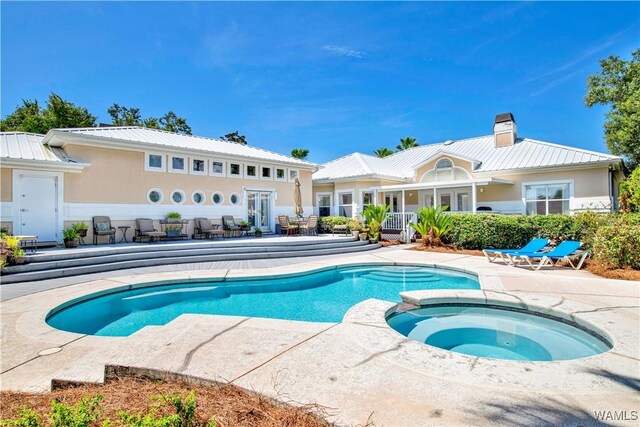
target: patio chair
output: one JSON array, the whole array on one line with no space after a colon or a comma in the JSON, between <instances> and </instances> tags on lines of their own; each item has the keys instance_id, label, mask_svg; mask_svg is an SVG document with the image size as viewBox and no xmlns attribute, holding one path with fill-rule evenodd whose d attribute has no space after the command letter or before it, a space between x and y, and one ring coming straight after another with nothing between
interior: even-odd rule
<instances>
[{"instance_id":1,"label":"patio chair","mask_svg":"<svg viewBox=\"0 0 640 427\"><path fill-rule=\"evenodd\" d=\"M97 245L99 235L100 236L108 236L108 243L114 244L116 243L115 238L116 229L111 225L110 217L106 216L93 216L93 244Z\"/></svg>"},{"instance_id":2,"label":"patio chair","mask_svg":"<svg viewBox=\"0 0 640 427\"><path fill-rule=\"evenodd\" d=\"M299 229L299 226L290 223L288 216L284 215L280 215L279 217L278 215L278 223L279 221L281 235L282 235L286 234L287 236L295 234Z\"/></svg>"},{"instance_id":3,"label":"patio chair","mask_svg":"<svg viewBox=\"0 0 640 427\"><path fill-rule=\"evenodd\" d=\"M512 263L507 254L516 255L519 253L534 253L542 251L549 243L548 239L544 238L534 238L523 247L519 249L484 249L482 251L489 262L493 262L499 260L501 260L506 263Z\"/></svg>"},{"instance_id":4,"label":"patio chair","mask_svg":"<svg viewBox=\"0 0 640 427\"><path fill-rule=\"evenodd\" d=\"M216 236L220 237L224 239L225 230L219 228L219 225L213 225L209 219L203 218L194 218L194 238L215 238Z\"/></svg>"},{"instance_id":5,"label":"patio chair","mask_svg":"<svg viewBox=\"0 0 640 427\"><path fill-rule=\"evenodd\" d=\"M134 241L142 241L143 238L148 238L149 242L157 241L161 238L166 238L166 232L159 231L154 228L153 221L152 219L144 218L136 218L136 228L135 232Z\"/></svg>"},{"instance_id":6,"label":"patio chair","mask_svg":"<svg viewBox=\"0 0 640 427\"><path fill-rule=\"evenodd\" d=\"M554 266L562 261L566 261L574 270L579 270L590 252L586 251L578 251L582 243L578 241L571 241L567 240L562 242L555 248L548 252L519 253L513 255L507 254L514 266L516 266L526 262L531 268L537 270L546 265ZM533 264L532 260L539 260L538 264ZM575 260L578 263L574 264Z\"/></svg>"},{"instance_id":7,"label":"patio chair","mask_svg":"<svg viewBox=\"0 0 640 427\"><path fill-rule=\"evenodd\" d=\"M225 235L231 237L237 236L241 236L242 230L241 232L241 227L236 224L234 217L230 215L225 215L227 216L222 216L223 228Z\"/></svg>"},{"instance_id":8,"label":"patio chair","mask_svg":"<svg viewBox=\"0 0 640 427\"><path fill-rule=\"evenodd\" d=\"M310 215L307 220L305 224L301 225L300 231L305 233L308 235L317 235L318 215Z\"/></svg>"},{"instance_id":9,"label":"patio chair","mask_svg":"<svg viewBox=\"0 0 640 427\"><path fill-rule=\"evenodd\" d=\"M332 234L335 236L336 233L343 233L346 235L348 235L349 231L348 230L348 225L344 224L337 224L332 226Z\"/></svg>"}]
</instances>

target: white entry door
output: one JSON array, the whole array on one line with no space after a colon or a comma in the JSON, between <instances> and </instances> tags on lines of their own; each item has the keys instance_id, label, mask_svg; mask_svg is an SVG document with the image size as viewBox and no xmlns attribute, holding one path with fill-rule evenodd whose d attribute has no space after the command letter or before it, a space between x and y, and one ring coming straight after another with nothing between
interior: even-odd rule
<instances>
[{"instance_id":1,"label":"white entry door","mask_svg":"<svg viewBox=\"0 0 640 427\"><path fill-rule=\"evenodd\" d=\"M260 228L264 231L266 229L270 229L271 192L257 191L247 191L247 219L251 226Z\"/></svg>"},{"instance_id":2,"label":"white entry door","mask_svg":"<svg viewBox=\"0 0 640 427\"><path fill-rule=\"evenodd\" d=\"M36 235L40 241L58 241L58 236L57 199L58 195L57 182L57 178L50 176L23 176L20 177L20 190L18 195L19 219L19 234L26 235Z\"/></svg>"}]
</instances>

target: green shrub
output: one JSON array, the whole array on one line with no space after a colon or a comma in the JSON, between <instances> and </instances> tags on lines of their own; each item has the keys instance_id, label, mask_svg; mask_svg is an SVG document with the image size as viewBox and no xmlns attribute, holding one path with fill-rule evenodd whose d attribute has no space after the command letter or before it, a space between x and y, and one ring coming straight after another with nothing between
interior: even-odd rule
<instances>
[{"instance_id":1,"label":"green shrub","mask_svg":"<svg viewBox=\"0 0 640 427\"><path fill-rule=\"evenodd\" d=\"M73 406L54 401L51 402L51 409L50 418L53 427L89 427L97 420L100 415L100 410L99 405L103 398L100 394L90 399L84 396L80 402Z\"/></svg>"},{"instance_id":2,"label":"green shrub","mask_svg":"<svg viewBox=\"0 0 640 427\"><path fill-rule=\"evenodd\" d=\"M640 225L630 225L622 223L614 225L607 225L599 228L595 234L593 245L593 253L594 259L600 262L608 268L627 268L640 269Z\"/></svg>"},{"instance_id":3,"label":"green shrub","mask_svg":"<svg viewBox=\"0 0 640 427\"><path fill-rule=\"evenodd\" d=\"M578 239L579 231L576 227L576 222L573 216L556 214L554 215L539 215L526 217L532 224L536 231L536 236L549 239L552 243L556 244L564 240L574 240Z\"/></svg>"},{"instance_id":4,"label":"green shrub","mask_svg":"<svg viewBox=\"0 0 640 427\"><path fill-rule=\"evenodd\" d=\"M43 425L40 416L27 407L23 407L20 411L20 417L16 419L8 420L0 420L0 426L7 427L40 427Z\"/></svg>"},{"instance_id":5,"label":"green shrub","mask_svg":"<svg viewBox=\"0 0 640 427\"><path fill-rule=\"evenodd\" d=\"M334 225L347 225L350 218L345 217L341 216L328 216L319 218L319 223L321 227L324 231L331 231Z\"/></svg>"},{"instance_id":6,"label":"green shrub","mask_svg":"<svg viewBox=\"0 0 640 427\"><path fill-rule=\"evenodd\" d=\"M471 249L480 250L486 248L510 248L521 247L536 235L536 229L532 224L529 217L521 215L477 214L454 214L452 218L452 229L446 240L462 249Z\"/></svg>"}]
</instances>

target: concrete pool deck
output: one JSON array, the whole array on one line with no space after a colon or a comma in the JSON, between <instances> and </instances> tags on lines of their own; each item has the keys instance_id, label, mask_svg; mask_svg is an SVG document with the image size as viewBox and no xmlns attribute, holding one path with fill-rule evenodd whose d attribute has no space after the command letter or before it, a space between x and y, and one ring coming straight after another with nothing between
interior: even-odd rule
<instances>
[{"instance_id":1,"label":"concrete pool deck","mask_svg":"<svg viewBox=\"0 0 640 427\"><path fill-rule=\"evenodd\" d=\"M2 346L0 385L2 390L47 390L53 379L80 381L103 381L105 364L169 371L211 380L225 381L293 403L316 403L326 407L330 420L339 424L414 425L514 425L637 425L637 420L596 420L594 411L617 411L630 419L640 408L640 283L599 278L584 271L549 269L537 272L487 262L483 257L389 249L361 255L350 255L337 258L298 260L293 264L253 269L179 270L166 272L122 275L113 272L109 278L75 284L17 297L0 303ZM518 301L531 306L554 309L603 329L613 340L614 348L608 352L585 359L557 362L518 362L478 358L452 353L410 341L385 325L384 314L396 304L371 299L354 306L340 323L315 323L228 316L183 315L164 326L149 326L128 337L98 337L64 332L51 328L43 321L51 308L82 295L134 283L178 280L187 281L210 277L242 277L291 273L356 262L393 262L431 264L478 273L483 291L417 291L404 296L408 301L439 297L464 297L475 292L475 297L504 302Z\"/></svg>"}]
</instances>

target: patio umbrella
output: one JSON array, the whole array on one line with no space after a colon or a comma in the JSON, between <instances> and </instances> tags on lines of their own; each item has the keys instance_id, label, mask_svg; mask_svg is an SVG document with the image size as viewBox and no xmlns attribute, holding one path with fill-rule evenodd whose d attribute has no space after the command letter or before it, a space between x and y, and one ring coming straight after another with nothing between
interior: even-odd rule
<instances>
[{"instance_id":1,"label":"patio umbrella","mask_svg":"<svg viewBox=\"0 0 640 427\"><path fill-rule=\"evenodd\" d=\"M301 196L300 183L298 178L295 179L294 194L294 201L295 205L294 212L297 216L301 216L303 214L303 210Z\"/></svg>"}]
</instances>

